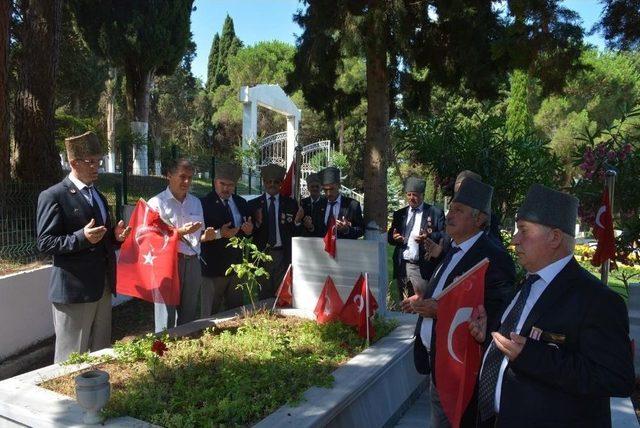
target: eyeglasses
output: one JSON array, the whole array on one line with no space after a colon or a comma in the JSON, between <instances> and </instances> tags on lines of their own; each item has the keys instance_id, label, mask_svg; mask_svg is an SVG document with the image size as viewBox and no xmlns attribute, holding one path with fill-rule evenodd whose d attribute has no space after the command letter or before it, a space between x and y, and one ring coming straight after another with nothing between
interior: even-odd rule
<instances>
[{"instance_id":1,"label":"eyeglasses","mask_svg":"<svg viewBox=\"0 0 640 428\"><path fill-rule=\"evenodd\" d=\"M97 160L93 159L77 159L78 161L82 161L85 165L90 166L96 166L100 167L103 166L104 162L104 160L102 159Z\"/></svg>"}]
</instances>

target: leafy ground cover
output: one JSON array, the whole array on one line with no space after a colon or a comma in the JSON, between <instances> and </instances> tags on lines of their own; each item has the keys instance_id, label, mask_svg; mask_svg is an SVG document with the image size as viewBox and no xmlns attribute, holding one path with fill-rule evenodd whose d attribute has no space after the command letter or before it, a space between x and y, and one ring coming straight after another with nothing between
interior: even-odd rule
<instances>
[{"instance_id":1,"label":"leafy ground cover","mask_svg":"<svg viewBox=\"0 0 640 428\"><path fill-rule=\"evenodd\" d=\"M130 341L117 343L114 347L117 357L108 361L93 360L94 366L110 373L112 385L112 396L104 412L107 417L127 415L165 427L236 425L247 425L257 422L284 404L299 402L304 391L312 386L331 387L333 380L331 373L340 365L364 349L364 342L352 328L339 323L317 325L314 321L262 312L203 332L195 336L177 339L163 338L161 344L153 334ZM75 374L45 382L41 386L74 397L74 381ZM375 327L380 339L398 325L391 320L375 319ZM75 356L71 362L81 362L87 358L83 356Z\"/></svg>"}]
</instances>

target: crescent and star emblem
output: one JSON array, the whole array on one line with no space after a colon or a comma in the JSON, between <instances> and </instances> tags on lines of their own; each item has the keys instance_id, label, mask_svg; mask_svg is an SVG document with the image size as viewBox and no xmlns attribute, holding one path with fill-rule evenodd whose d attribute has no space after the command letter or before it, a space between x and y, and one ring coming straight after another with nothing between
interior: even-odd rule
<instances>
[{"instance_id":1,"label":"crescent and star emblem","mask_svg":"<svg viewBox=\"0 0 640 428\"><path fill-rule=\"evenodd\" d=\"M604 229L604 227L600 220L600 218L606 211L606 206L604 205L602 205L599 209L596 215L595 222L598 227L602 229Z\"/></svg>"},{"instance_id":2,"label":"crescent and star emblem","mask_svg":"<svg viewBox=\"0 0 640 428\"><path fill-rule=\"evenodd\" d=\"M330 315L332 310L332 306L330 297L327 295L324 297L326 298L324 311L324 315Z\"/></svg>"},{"instance_id":3,"label":"crescent and star emblem","mask_svg":"<svg viewBox=\"0 0 640 428\"><path fill-rule=\"evenodd\" d=\"M138 228L135 233L134 240L139 249L145 241L148 243L149 249L148 253L143 254L144 261L143 264L153 265L153 260L158 257L153 255L154 250L156 253L164 251L168 244L170 239L167 233L163 230L155 226L146 225L148 212L150 207L146 207L143 221L144 225ZM150 235L158 235L158 234L163 236L163 243L160 249L156 249L149 241L146 241L145 238Z\"/></svg>"},{"instance_id":4,"label":"crescent and star emblem","mask_svg":"<svg viewBox=\"0 0 640 428\"><path fill-rule=\"evenodd\" d=\"M361 295L356 295L353 299L354 303L358 306L358 312L362 312L363 308L364 310L364 305L365 303Z\"/></svg>"},{"instance_id":5,"label":"crescent and star emblem","mask_svg":"<svg viewBox=\"0 0 640 428\"><path fill-rule=\"evenodd\" d=\"M458 326L468 321L472 313L473 308L469 307L463 307L458 309L451 323L448 334L447 341L448 351L450 355L453 359L459 363L463 362L458 358L453 349L453 336Z\"/></svg>"}]
</instances>

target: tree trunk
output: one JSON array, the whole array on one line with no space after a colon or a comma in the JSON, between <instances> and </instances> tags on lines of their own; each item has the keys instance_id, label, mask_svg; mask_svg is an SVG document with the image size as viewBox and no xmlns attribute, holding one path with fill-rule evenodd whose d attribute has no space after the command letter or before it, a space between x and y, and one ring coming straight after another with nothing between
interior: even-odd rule
<instances>
[{"instance_id":1,"label":"tree trunk","mask_svg":"<svg viewBox=\"0 0 640 428\"><path fill-rule=\"evenodd\" d=\"M382 229L386 230L387 224L387 183L386 174L389 143L389 73L387 67L386 31L386 21L383 6L378 4L371 7L367 17L366 60L367 95L367 120L366 141L364 153L364 216L365 224L373 221Z\"/></svg>"},{"instance_id":2,"label":"tree trunk","mask_svg":"<svg viewBox=\"0 0 640 428\"><path fill-rule=\"evenodd\" d=\"M8 96L9 98L8 83L8 56L9 44L10 0L0 1L0 182L7 182L10 177L10 142Z\"/></svg>"},{"instance_id":3,"label":"tree trunk","mask_svg":"<svg viewBox=\"0 0 640 428\"><path fill-rule=\"evenodd\" d=\"M106 160L106 172L115 173L115 166L116 162L115 153L116 138L115 131L115 107L116 99L115 101L117 78L117 68L111 67L109 71L110 78L107 84L107 92L106 115L108 152Z\"/></svg>"},{"instance_id":4,"label":"tree trunk","mask_svg":"<svg viewBox=\"0 0 640 428\"><path fill-rule=\"evenodd\" d=\"M129 110L132 115L132 120L130 124L131 131L134 136L133 159L133 174L147 176L148 174L148 128L150 97L150 88L154 73L154 69L144 72L130 69L126 70L127 84L127 102Z\"/></svg>"},{"instance_id":5,"label":"tree trunk","mask_svg":"<svg viewBox=\"0 0 640 428\"><path fill-rule=\"evenodd\" d=\"M22 21L19 35L22 50L18 59L18 82L15 111L15 140L17 152L16 176L20 181L47 184L57 183L62 174L60 155L55 143L54 130L54 98L60 38L61 12L61 0L56 0L23 2Z\"/></svg>"}]
</instances>

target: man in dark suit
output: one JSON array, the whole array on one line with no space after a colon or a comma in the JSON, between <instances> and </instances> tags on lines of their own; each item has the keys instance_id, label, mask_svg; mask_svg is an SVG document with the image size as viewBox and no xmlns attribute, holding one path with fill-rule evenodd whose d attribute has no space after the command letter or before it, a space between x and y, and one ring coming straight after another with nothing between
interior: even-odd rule
<instances>
[{"instance_id":1,"label":"man in dark suit","mask_svg":"<svg viewBox=\"0 0 640 428\"><path fill-rule=\"evenodd\" d=\"M446 232L452 238L452 243L441 263L434 272L427 288L427 293L423 296L417 295L403 301L403 308L419 314L415 335L414 356L417 370L424 374L431 372L431 427L449 427L450 424L442 408L435 384L434 366L436 350L435 326L437 319L438 302L435 298L459 276L467 271L486 257L491 261L485 275L485 305L489 330L495 329L501 314L513 295L514 290L515 266L509 254L486 236L484 230L491 211L491 199L494 188L469 177L462 184L452 201L446 217Z\"/></svg>"},{"instance_id":2,"label":"man in dark suit","mask_svg":"<svg viewBox=\"0 0 640 428\"><path fill-rule=\"evenodd\" d=\"M202 270L201 303L201 317L208 317L218 312L222 309L226 310L241 306L243 302L243 295L241 290L237 289L238 279L234 272L226 276L226 271L231 265L242 261L241 251L227 246L230 238L235 236L244 237L252 236L253 226L251 214L247 201L234 193L237 182L241 175L241 166L225 162L216 164L216 176L214 180L214 190L201 199L205 228L213 227L216 231L216 240L201 243L201 256L204 261L201 265Z\"/></svg>"},{"instance_id":3,"label":"man in dark suit","mask_svg":"<svg viewBox=\"0 0 640 428\"><path fill-rule=\"evenodd\" d=\"M338 239L358 239L364 235L364 222L362 214L362 210L359 202L349 197L340 194L340 170L335 167L327 167L320 172L321 183L326 198L320 204L315 214L313 224L314 228L313 235L317 237L324 237L326 233L326 226L331 215L336 219L337 232Z\"/></svg>"},{"instance_id":4,"label":"man in dark suit","mask_svg":"<svg viewBox=\"0 0 640 428\"><path fill-rule=\"evenodd\" d=\"M439 259L432 259L421 244L427 239L437 242L441 242L444 236L445 221L443 212L440 208L427 204L423 199L426 184L425 180L414 177L410 177L406 180L404 188L408 206L394 212L392 224L388 231L388 242L395 247L393 255L394 274L397 284L400 300L415 294L414 290L420 290L421 295L425 294L427 282L438 263Z\"/></svg>"},{"instance_id":5,"label":"man in dark suit","mask_svg":"<svg viewBox=\"0 0 640 428\"><path fill-rule=\"evenodd\" d=\"M306 179L307 189L309 192L309 196L301 199L300 205L303 210L304 214L302 221L303 228L302 233L303 236L314 236L314 230L313 219L316 218L316 212L320 206L325 204L323 196L321 194L321 183L319 174L313 173L308 175Z\"/></svg>"},{"instance_id":6,"label":"man in dark suit","mask_svg":"<svg viewBox=\"0 0 640 428\"><path fill-rule=\"evenodd\" d=\"M282 166L271 164L261 168L261 174L265 191L261 196L251 201L249 205L256 221L254 235L254 241L260 250L265 252L272 257L272 261L264 264L270 278L261 277L259 298L264 299L273 297L291 261L291 239L299 233L299 226L298 222L302 217L302 213L294 199L280 194L281 187L286 171Z\"/></svg>"},{"instance_id":7,"label":"man in dark suit","mask_svg":"<svg viewBox=\"0 0 640 428\"><path fill-rule=\"evenodd\" d=\"M500 328L487 338L492 340L484 356L478 383L478 418L482 427L611 427L610 396L630 396L634 387L634 371L627 310L623 299L580 266L573 256L578 200L572 196L540 185L533 185L517 213L517 232L513 238L520 264L529 272L519 292L502 316ZM485 340L485 318L480 317L469 325L476 340Z\"/></svg>"},{"instance_id":8,"label":"man in dark suit","mask_svg":"<svg viewBox=\"0 0 640 428\"><path fill-rule=\"evenodd\" d=\"M53 265L48 294L53 306L53 318L56 337L54 362L64 362L72 352L95 351L111 345L111 294L115 293L116 263L115 250L131 231L125 227L123 221L115 222L109 213L107 200L93 185L98 177L98 169L102 164L102 148L96 135L90 132L67 139L65 145L72 172L59 183L41 192L38 199L37 214L37 245L40 252L53 256Z\"/></svg>"}]
</instances>

